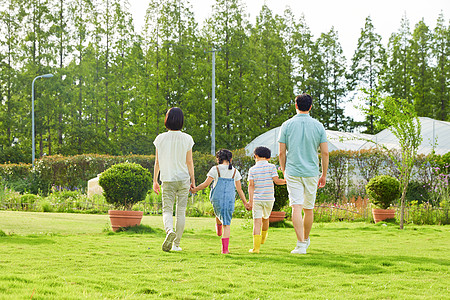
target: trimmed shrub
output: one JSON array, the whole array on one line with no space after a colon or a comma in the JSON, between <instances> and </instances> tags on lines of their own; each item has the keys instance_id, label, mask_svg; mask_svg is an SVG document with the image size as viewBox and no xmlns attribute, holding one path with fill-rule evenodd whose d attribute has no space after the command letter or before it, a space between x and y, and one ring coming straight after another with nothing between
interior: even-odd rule
<instances>
[{"instance_id":1,"label":"trimmed shrub","mask_svg":"<svg viewBox=\"0 0 450 300\"><path fill-rule=\"evenodd\" d=\"M366 190L372 203L382 209L388 209L391 204L400 197L400 185L399 181L395 178L387 175L380 175L372 178L366 186Z\"/></svg>"},{"instance_id":2,"label":"trimmed shrub","mask_svg":"<svg viewBox=\"0 0 450 300\"><path fill-rule=\"evenodd\" d=\"M144 200L151 185L152 179L149 171L144 168L140 165L133 163L121 163L111 167L101 174L99 180L99 184L104 190L103 194L107 202L113 205L118 209L131 210L132 206L136 203Z\"/></svg>"}]
</instances>

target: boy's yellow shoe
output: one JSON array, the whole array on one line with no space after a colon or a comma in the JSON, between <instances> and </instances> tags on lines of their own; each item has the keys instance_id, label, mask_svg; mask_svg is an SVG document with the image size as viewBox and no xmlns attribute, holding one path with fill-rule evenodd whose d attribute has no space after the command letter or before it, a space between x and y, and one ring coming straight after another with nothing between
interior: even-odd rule
<instances>
[{"instance_id":1,"label":"boy's yellow shoe","mask_svg":"<svg viewBox=\"0 0 450 300\"><path fill-rule=\"evenodd\" d=\"M250 248L249 253L259 253L261 242L261 235L253 235L253 249L251 249Z\"/></svg>"},{"instance_id":2,"label":"boy's yellow shoe","mask_svg":"<svg viewBox=\"0 0 450 300\"><path fill-rule=\"evenodd\" d=\"M268 233L268 231L264 231L264 229L261 233L261 244L264 244L266 240Z\"/></svg>"}]
</instances>

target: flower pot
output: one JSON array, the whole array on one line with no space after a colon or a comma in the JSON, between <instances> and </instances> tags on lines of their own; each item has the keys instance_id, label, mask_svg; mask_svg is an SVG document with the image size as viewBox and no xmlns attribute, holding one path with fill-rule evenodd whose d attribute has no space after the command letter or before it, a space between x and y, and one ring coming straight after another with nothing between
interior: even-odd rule
<instances>
[{"instance_id":1,"label":"flower pot","mask_svg":"<svg viewBox=\"0 0 450 300\"><path fill-rule=\"evenodd\" d=\"M143 214L143 212L141 211L129 211L113 210L109 210L108 213L109 214L112 227L113 231L116 232L121 228L129 227L134 226L140 225Z\"/></svg>"},{"instance_id":2,"label":"flower pot","mask_svg":"<svg viewBox=\"0 0 450 300\"><path fill-rule=\"evenodd\" d=\"M373 218L375 223L388 219L392 219L395 218L395 209L372 209Z\"/></svg>"},{"instance_id":3,"label":"flower pot","mask_svg":"<svg viewBox=\"0 0 450 300\"><path fill-rule=\"evenodd\" d=\"M273 223L283 221L285 217L285 211L272 211L269 217L269 223Z\"/></svg>"}]
</instances>

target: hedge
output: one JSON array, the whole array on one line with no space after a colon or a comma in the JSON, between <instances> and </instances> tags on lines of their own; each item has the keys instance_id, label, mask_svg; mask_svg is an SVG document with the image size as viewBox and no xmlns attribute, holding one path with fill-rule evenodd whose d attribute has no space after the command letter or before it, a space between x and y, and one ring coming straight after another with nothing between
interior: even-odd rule
<instances>
[{"instance_id":1,"label":"hedge","mask_svg":"<svg viewBox=\"0 0 450 300\"><path fill-rule=\"evenodd\" d=\"M138 155L116 156L92 154L83 154L85 155L67 156L62 156L58 155L50 156L46 156L36 161L34 170L30 164L6 164L0 165L0 176L7 186L22 193L26 192L48 194L52 188L60 190L73 190L77 189L85 191L87 187L87 181L95 177L110 167L116 164L125 162L136 163L150 171L153 177L155 155ZM198 152L193 152L194 167L197 184L204 181L210 168L216 164L216 160L214 156ZM233 151L233 163L241 173L244 179L243 183L246 181L248 168L253 165L253 161L251 157L246 156L243 150ZM26 187L22 187L25 183Z\"/></svg>"},{"instance_id":2,"label":"hedge","mask_svg":"<svg viewBox=\"0 0 450 300\"><path fill-rule=\"evenodd\" d=\"M71 156L47 156L36 161L34 171L29 164L6 164L0 165L0 175L7 186L11 187L15 190L22 193L26 192L47 194L53 188L71 190L78 189L85 191L87 187L87 181L113 165L124 162L130 162L139 164L150 171L153 176L154 155L137 155L117 156L90 154ZM318 190L318 202L329 201L342 201L353 196L365 196L365 185L373 176L385 174L397 177L398 171L387 154L375 149L373 150L351 151L334 151L330 153L330 162L326 188ZM416 183L410 186L417 191L411 191L408 195L418 198L414 195L425 195L420 192L420 185L430 189L434 187L438 178L437 173L449 174L450 152L442 156L438 155L419 156L417 161L412 180ZM216 164L216 158L210 154L195 152L193 154L196 182L198 184L204 181L210 168ZM250 157L245 155L245 150L233 150L233 163L243 176L243 189L246 190L247 174L250 167L254 165L254 160ZM274 158L271 162L278 165L278 159ZM426 199L411 199L410 200L426 201Z\"/></svg>"}]
</instances>

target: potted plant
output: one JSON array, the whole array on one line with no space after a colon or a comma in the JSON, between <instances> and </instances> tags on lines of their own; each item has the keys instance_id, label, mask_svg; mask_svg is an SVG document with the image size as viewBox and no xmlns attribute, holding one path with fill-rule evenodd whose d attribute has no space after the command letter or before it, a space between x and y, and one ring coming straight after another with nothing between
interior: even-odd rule
<instances>
[{"instance_id":1,"label":"potted plant","mask_svg":"<svg viewBox=\"0 0 450 300\"><path fill-rule=\"evenodd\" d=\"M132 163L120 163L111 167L102 173L99 178L99 184L103 189L103 194L107 202L113 205L116 210L108 210L113 231L117 231L122 228L139 225L143 215L143 211L131 211L134 204L145 199L148 190L152 181L150 172L138 164Z\"/></svg>"},{"instance_id":2,"label":"potted plant","mask_svg":"<svg viewBox=\"0 0 450 300\"><path fill-rule=\"evenodd\" d=\"M274 192L275 200L271 214L269 217L269 222L272 223L276 222L283 221L285 217L285 211L281 211L281 209L287 205L288 201L288 193L286 185L274 185ZM284 178L283 174L281 170L277 170L278 172L278 177L282 179Z\"/></svg>"},{"instance_id":3,"label":"potted plant","mask_svg":"<svg viewBox=\"0 0 450 300\"><path fill-rule=\"evenodd\" d=\"M395 209L389 209L392 203L400 197L400 185L399 181L395 178L387 175L379 175L371 179L366 186L366 192L368 193L370 201L376 206L372 210L373 215L375 223L383 220L395 218Z\"/></svg>"}]
</instances>

